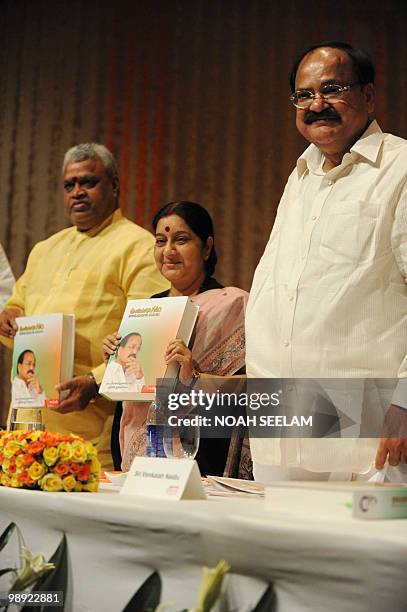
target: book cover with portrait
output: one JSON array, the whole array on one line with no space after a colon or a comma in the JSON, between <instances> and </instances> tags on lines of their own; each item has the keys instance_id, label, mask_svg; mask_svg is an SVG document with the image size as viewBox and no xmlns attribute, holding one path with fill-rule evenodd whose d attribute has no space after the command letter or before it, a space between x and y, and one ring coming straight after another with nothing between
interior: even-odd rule
<instances>
[{"instance_id":1,"label":"book cover with portrait","mask_svg":"<svg viewBox=\"0 0 407 612\"><path fill-rule=\"evenodd\" d=\"M151 401L155 396L157 378L177 378L179 366L174 363L167 366L165 362L165 354L168 344L176 338L182 339L188 345L196 320L199 307L191 302L187 295L177 297L155 298L137 300L132 300L128 302L118 331L120 335L120 343L115 353L109 359L100 389L101 394L112 400Z\"/></svg>"},{"instance_id":2,"label":"book cover with portrait","mask_svg":"<svg viewBox=\"0 0 407 612\"><path fill-rule=\"evenodd\" d=\"M53 314L22 317L15 318L18 328L14 341L11 377L11 407L16 408L29 408L52 407L58 406L60 399L60 394L56 391L55 386L73 376L74 337L75 329L75 315Z\"/></svg>"}]
</instances>

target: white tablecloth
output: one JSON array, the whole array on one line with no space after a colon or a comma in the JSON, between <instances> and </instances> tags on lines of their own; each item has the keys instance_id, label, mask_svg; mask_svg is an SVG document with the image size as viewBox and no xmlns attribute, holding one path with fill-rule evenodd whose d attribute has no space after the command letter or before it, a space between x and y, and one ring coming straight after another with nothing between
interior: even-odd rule
<instances>
[{"instance_id":1,"label":"white tablecloth","mask_svg":"<svg viewBox=\"0 0 407 612\"><path fill-rule=\"evenodd\" d=\"M260 597L267 583L273 581L277 595L279 612L313 611L346 612L405 612L407 608L407 521L362 521L350 518L338 520L314 519L298 515L275 516L264 510L262 500L230 499L217 498L206 501L160 502L150 500L136 500L108 491L92 494L43 493L0 487L0 534L12 519L19 525L32 552L43 551L48 559L59 543L63 531L67 536L69 555L69 587L66 610L77 612L120 612L147 576L157 569L163 580L162 602L175 602L174 611L194 605L198 590L202 565L213 566L222 558L231 563L233 575L228 585L228 610L249 612ZM0 554L0 569L17 557L11 541Z\"/></svg>"}]
</instances>

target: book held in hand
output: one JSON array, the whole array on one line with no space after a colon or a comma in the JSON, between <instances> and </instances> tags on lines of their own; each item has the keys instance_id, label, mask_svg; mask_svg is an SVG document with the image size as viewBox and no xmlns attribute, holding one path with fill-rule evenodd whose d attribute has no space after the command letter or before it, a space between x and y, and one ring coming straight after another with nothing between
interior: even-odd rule
<instances>
[{"instance_id":1,"label":"book held in hand","mask_svg":"<svg viewBox=\"0 0 407 612\"><path fill-rule=\"evenodd\" d=\"M196 320L199 307L191 302L188 296L178 297L154 298L139 300L132 300L128 302L118 331L121 337L117 351L109 359L100 389L101 394L112 400L152 401L155 397L157 379L178 377L179 364L173 363L166 366L165 355L168 344L175 339L181 339L188 345Z\"/></svg>"},{"instance_id":2,"label":"book held in hand","mask_svg":"<svg viewBox=\"0 0 407 612\"><path fill-rule=\"evenodd\" d=\"M55 386L73 377L74 338L75 332L75 315L53 314L20 317L16 318L18 329L14 339L11 379L11 408L27 408L58 407L61 398Z\"/></svg>"}]
</instances>

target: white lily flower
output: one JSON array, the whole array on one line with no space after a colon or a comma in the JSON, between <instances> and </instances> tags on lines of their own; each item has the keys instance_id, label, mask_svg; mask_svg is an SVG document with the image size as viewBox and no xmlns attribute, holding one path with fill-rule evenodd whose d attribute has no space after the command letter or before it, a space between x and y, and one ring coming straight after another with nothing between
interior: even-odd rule
<instances>
[{"instance_id":1,"label":"white lily flower","mask_svg":"<svg viewBox=\"0 0 407 612\"><path fill-rule=\"evenodd\" d=\"M34 556L30 550L23 545L20 550L20 556L22 564L11 590L24 590L34 583L45 574L55 568L55 564L46 562L43 554L39 553Z\"/></svg>"}]
</instances>

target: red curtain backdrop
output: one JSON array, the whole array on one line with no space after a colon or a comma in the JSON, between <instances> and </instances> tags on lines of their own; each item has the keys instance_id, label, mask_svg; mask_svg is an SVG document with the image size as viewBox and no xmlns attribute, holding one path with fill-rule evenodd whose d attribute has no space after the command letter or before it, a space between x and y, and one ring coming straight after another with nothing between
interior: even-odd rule
<instances>
[{"instance_id":1,"label":"red curtain backdrop","mask_svg":"<svg viewBox=\"0 0 407 612\"><path fill-rule=\"evenodd\" d=\"M119 0L112 2L89 0L26 0L2 0L0 28L2 51L0 58L0 238L17 276L23 271L29 251L36 242L67 226L63 211L60 171L64 150L82 141L99 141L111 148L120 163L122 192L121 205L128 217L148 228L154 211L163 203L178 199L190 199L204 204L214 216L219 263L217 277L223 282L249 289L253 273L268 238L285 181L305 143L295 131L293 107L289 103L288 75L294 55L304 46L323 39L343 39L370 51L377 68L377 115L383 129L407 138L407 83L405 77L407 54L407 5L406 1L358 0L340 2L289 0ZM7 358L5 349L0 349L3 378L0 388L4 408L8 401Z\"/></svg>"}]
</instances>

